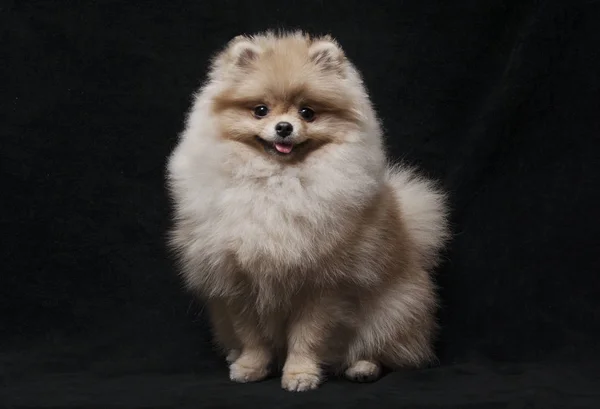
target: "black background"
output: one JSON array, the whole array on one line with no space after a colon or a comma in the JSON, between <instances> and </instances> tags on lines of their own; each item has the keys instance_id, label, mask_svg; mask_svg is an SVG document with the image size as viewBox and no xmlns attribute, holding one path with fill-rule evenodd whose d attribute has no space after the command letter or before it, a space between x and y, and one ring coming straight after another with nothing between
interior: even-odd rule
<instances>
[{"instance_id":1,"label":"black background","mask_svg":"<svg viewBox=\"0 0 600 409\"><path fill-rule=\"evenodd\" d=\"M243 1L101 2L4 1L1 7L1 169L0 408L138 408L269 407L552 408L600 407L600 221L597 198L600 182L600 2L456 1ZM176 141L193 93L202 81L209 57L235 35L272 28L300 28L317 33L333 33L362 72L385 126L392 157L413 163L441 181L452 197L454 240L437 277L443 299L438 367L389 375L374 384L358 385L334 378L316 392L296 394L281 391L278 378L247 386L230 383L225 364L212 352L200 305L184 293L164 241L171 208L164 187L164 163Z\"/></svg>"}]
</instances>

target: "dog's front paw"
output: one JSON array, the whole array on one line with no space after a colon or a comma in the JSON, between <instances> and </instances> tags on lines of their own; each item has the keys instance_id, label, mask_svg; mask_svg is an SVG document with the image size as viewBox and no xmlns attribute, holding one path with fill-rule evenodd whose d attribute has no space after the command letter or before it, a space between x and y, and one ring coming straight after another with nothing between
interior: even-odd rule
<instances>
[{"instance_id":1,"label":"dog's front paw","mask_svg":"<svg viewBox=\"0 0 600 409\"><path fill-rule=\"evenodd\" d=\"M245 366L237 361L230 365L230 379L236 382L243 383L254 382L262 380L267 377L268 371L266 366Z\"/></svg>"},{"instance_id":2,"label":"dog's front paw","mask_svg":"<svg viewBox=\"0 0 600 409\"><path fill-rule=\"evenodd\" d=\"M381 373L381 367L378 363L370 361L361 360L356 362L345 371L345 376L350 380L358 382L370 382L374 381L378 379Z\"/></svg>"},{"instance_id":3,"label":"dog's front paw","mask_svg":"<svg viewBox=\"0 0 600 409\"><path fill-rule=\"evenodd\" d=\"M269 359L269 354L264 351L257 350L255 351L244 351L234 362L230 364L230 379L233 381L243 383L259 381L267 377L268 373Z\"/></svg>"},{"instance_id":4,"label":"dog's front paw","mask_svg":"<svg viewBox=\"0 0 600 409\"><path fill-rule=\"evenodd\" d=\"M317 374L311 373L305 373L301 372L295 373L284 372L282 379L282 388L289 391L293 391L297 392L310 390L317 389L321 381L321 377Z\"/></svg>"}]
</instances>

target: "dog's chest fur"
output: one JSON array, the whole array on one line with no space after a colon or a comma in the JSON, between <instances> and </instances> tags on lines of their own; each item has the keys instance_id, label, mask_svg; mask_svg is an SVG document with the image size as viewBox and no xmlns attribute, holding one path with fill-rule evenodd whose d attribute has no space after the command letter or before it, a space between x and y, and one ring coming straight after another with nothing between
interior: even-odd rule
<instances>
[{"instance_id":1,"label":"dog's chest fur","mask_svg":"<svg viewBox=\"0 0 600 409\"><path fill-rule=\"evenodd\" d=\"M218 214L218 218L208 222L212 224L217 220L211 237L216 247L222 247L235 254L237 261L243 269L263 274L281 274L283 269L300 268L309 264L332 247L339 238L343 224L344 213L348 211L337 202L328 201L318 186L311 185L300 172L288 172L257 178L248 177L232 181L218 193L212 210L207 214Z\"/></svg>"},{"instance_id":2,"label":"dog's chest fur","mask_svg":"<svg viewBox=\"0 0 600 409\"><path fill-rule=\"evenodd\" d=\"M259 289L272 283L295 286L306 279L308 274L317 273L324 277L329 273L323 269L346 267L322 261L343 248L346 240L356 226L362 210L373 198L380 186L378 174L365 172L361 164L349 163L342 155L334 156L328 155L326 160L315 160L302 166L274 166L272 161L253 159L238 159L233 151L226 155L209 157L204 149L199 156L188 155L182 148L172 162L172 185L177 201L177 215L180 222L174 244L184 252L187 266L184 275L190 286L217 294L227 292L235 286L240 272L257 282L264 282Z\"/></svg>"}]
</instances>

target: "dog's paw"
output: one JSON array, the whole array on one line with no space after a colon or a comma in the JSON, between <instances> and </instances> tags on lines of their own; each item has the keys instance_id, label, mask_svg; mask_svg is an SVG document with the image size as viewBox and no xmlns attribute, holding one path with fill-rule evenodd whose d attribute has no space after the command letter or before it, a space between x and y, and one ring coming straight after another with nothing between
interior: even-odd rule
<instances>
[{"instance_id":1,"label":"dog's paw","mask_svg":"<svg viewBox=\"0 0 600 409\"><path fill-rule=\"evenodd\" d=\"M350 380L358 382L372 382L378 379L381 374L381 367L378 363L370 361L361 360L356 362L345 371L345 376Z\"/></svg>"},{"instance_id":2,"label":"dog's paw","mask_svg":"<svg viewBox=\"0 0 600 409\"><path fill-rule=\"evenodd\" d=\"M243 383L260 381L268 376L269 372L270 355L267 350L245 350L238 356L234 362L230 364L230 379L236 382Z\"/></svg>"},{"instance_id":3,"label":"dog's paw","mask_svg":"<svg viewBox=\"0 0 600 409\"><path fill-rule=\"evenodd\" d=\"M268 374L268 370L266 366L261 365L257 366L246 366L238 360L230 365L230 379L235 382L242 383L254 382L262 380L266 378Z\"/></svg>"},{"instance_id":4,"label":"dog's paw","mask_svg":"<svg viewBox=\"0 0 600 409\"><path fill-rule=\"evenodd\" d=\"M241 353L242 352L238 349L233 349L229 351L225 359L226 359L226 362L231 365L232 364L240 357Z\"/></svg>"},{"instance_id":5,"label":"dog's paw","mask_svg":"<svg viewBox=\"0 0 600 409\"><path fill-rule=\"evenodd\" d=\"M282 380L282 388L286 390L295 392L306 391L310 390L317 389L321 381L321 377L317 374L311 373L283 373Z\"/></svg>"}]
</instances>

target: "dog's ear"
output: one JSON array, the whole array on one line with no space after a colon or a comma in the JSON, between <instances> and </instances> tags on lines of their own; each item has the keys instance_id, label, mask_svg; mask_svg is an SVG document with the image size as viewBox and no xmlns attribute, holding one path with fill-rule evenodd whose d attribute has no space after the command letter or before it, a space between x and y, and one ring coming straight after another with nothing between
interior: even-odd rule
<instances>
[{"instance_id":1,"label":"dog's ear","mask_svg":"<svg viewBox=\"0 0 600 409\"><path fill-rule=\"evenodd\" d=\"M246 67L259 57L261 49L253 42L251 38L241 35L231 40L227 48L228 50L228 55L231 61L237 66L242 68Z\"/></svg>"},{"instance_id":2,"label":"dog's ear","mask_svg":"<svg viewBox=\"0 0 600 409\"><path fill-rule=\"evenodd\" d=\"M318 38L313 41L309 48L309 58L316 64L324 69L336 70L341 72L344 63L346 59L344 52L338 43L330 36L329 35Z\"/></svg>"}]
</instances>

